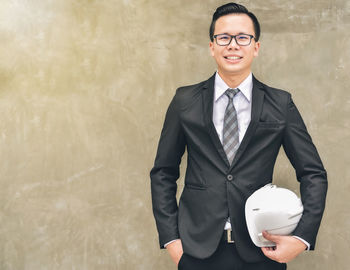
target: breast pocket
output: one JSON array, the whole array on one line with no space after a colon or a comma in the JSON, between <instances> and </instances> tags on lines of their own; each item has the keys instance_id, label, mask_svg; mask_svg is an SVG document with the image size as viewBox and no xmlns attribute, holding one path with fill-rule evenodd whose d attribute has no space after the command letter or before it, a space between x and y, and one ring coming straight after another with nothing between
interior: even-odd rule
<instances>
[{"instance_id":1,"label":"breast pocket","mask_svg":"<svg viewBox=\"0 0 350 270\"><path fill-rule=\"evenodd\" d=\"M280 122L274 121L268 122L270 121L260 121L262 122L258 122L258 128L269 128L274 129L283 128L285 124L285 122Z\"/></svg>"}]
</instances>

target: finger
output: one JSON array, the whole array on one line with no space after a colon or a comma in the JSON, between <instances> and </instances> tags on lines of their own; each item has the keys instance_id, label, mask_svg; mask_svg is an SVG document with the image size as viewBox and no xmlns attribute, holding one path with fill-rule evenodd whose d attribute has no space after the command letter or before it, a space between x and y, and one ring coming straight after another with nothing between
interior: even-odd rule
<instances>
[{"instance_id":1,"label":"finger","mask_svg":"<svg viewBox=\"0 0 350 270\"><path fill-rule=\"evenodd\" d=\"M275 252L276 253L275 251L270 249L271 248L264 247L262 248L261 249L265 256L273 260L276 260L276 256Z\"/></svg>"},{"instance_id":2,"label":"finger","mask_svg":"<svg viewBox=\"0 0 350 270\"><path fill-rule=\"evenodd\" d=\"M271 253L275 250L271 247L263 247L261 248L263 252L265 251L267 253Z\"/></svg>"},{"instance_id":3,"label":"finger","mask_svg":"<svg viewBox=\"0 0 350 270\"><path fill-rule=\"evenodd\" d=\"M266 231L261 232L263 233L263 237L268 240L273 242L276 243L280 240L280 236L276 235L274 235L270 234Z\"/></svg>"}]
</instances>

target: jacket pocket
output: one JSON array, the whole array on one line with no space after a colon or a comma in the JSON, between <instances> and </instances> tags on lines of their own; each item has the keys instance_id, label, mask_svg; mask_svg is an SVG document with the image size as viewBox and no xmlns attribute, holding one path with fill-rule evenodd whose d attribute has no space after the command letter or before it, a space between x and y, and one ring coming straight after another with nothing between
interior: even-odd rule
<instances>
[{"instance_id":1,"label":"jacket pocket","mask_svg":"<svg viewBox=\"0 0 350 270\"><path fill-rule=\"evenodd\" d=\"M270 121L272 122L258 122L258 128L279 128L283 126L284 126L284 122Z\"/></svg>"},{"instance_id":2,"label":"jacket pocket","mask_svg":"<svg viewBox=\"0 0 350 270\"><path fill-rule=\"evenodd\" d=\"M206 190L207 188L207 186L202 185L185 183L185 188L193 189L202 190Z\"/></svg>"}]
</instances>

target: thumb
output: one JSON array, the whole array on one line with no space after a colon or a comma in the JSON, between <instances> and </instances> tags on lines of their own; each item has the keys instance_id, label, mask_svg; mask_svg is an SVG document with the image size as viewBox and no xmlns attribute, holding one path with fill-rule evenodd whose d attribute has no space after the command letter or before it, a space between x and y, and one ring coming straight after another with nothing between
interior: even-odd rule
<instances>
[{"instance_id":1,"label":"thumb","mask_svg":"<svg viewBox=\"0 0 350 270\"><path fill-rule=\"evenodd\" d=\"M275 243L278 243L280 238L280 236L276 235L269 234L267 231L263 231L262 233L264 238Z\"/></svg>"}]
</instances>

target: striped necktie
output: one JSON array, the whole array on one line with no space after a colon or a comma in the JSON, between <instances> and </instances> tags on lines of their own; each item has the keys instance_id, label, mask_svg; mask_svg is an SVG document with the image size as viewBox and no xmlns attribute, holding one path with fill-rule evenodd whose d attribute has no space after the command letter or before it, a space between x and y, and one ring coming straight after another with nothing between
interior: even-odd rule
<instances>
[{"instance_id":1,"label":"striped necktie","mask_svg":"<svg viewBox=\"0 0 350 270\"><path fill-rule=\"evenodd\" d=\"M229 98L229 101L225 111L224 119L223 132L223 147L230 165L231 165L234 158L237 150L239 146L239 139L238 126L237 113L233 104L233 98L239 91L239 89L232 89L230 88L225 91L225 95Z\"/></svg>"}]
</instances>

